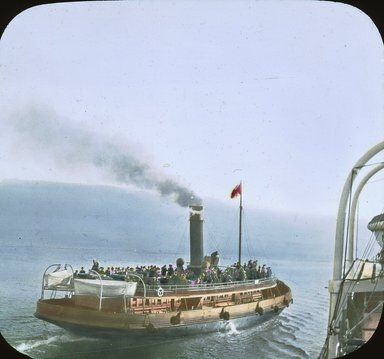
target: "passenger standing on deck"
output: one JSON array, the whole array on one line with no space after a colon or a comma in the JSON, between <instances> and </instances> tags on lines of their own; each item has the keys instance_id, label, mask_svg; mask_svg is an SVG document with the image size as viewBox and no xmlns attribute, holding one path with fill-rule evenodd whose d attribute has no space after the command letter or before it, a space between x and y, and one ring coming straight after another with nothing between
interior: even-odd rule
<instances>
[{"instance_id":1,"label":"passenger standing on deck","mask_svg":"<svg viewBox=\"0 0 384 359\"><path fill-rule=\"evenodd\" d=\"M169 277L173 275L174 271L174 270L171 263L170 265L169 263L168 271L168 275Z\"/></svg>"},{"instance_id":2,"label":"passenger standing on deck","mask_svg":"<svg viewBox=\"0 0 384 359\"><path fill-rule=\"evenodd\" d=\"M259 264L257 271L257 279L261 278L261 267Z\"/></svg>"},{"instance_id":3,"label":"passenger standing on deck","mask_svg":"<svg viewBox=\"0 0 384 359\"><path fill-rule=\"evenodd\" d=\"M265 263L262 267L261 272L261 278L265 278L266 276L266 266Z\"/></svg>"},{"instance_id":4,"label":"passenger standing on deck","mask_svg":"<svg viewBox=\"0 0 384 359\"><path fill-rule=\"evenodd\" d=\"M161 276L165 277L167 274L167 269L166 265L163 265L161 269Z\"/></svg>"}]
</instances>

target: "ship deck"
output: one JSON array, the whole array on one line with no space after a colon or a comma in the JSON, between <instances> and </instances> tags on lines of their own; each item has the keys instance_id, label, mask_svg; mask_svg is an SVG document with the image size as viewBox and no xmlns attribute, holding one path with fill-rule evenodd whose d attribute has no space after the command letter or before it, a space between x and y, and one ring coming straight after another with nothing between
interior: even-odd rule
<instances>
[{"instance_id":1,"label":"ship deck","mask_svg":"<svg viewBox=\"0 0 384 359\"><path fill-rule=\"evenodd\" d=\"M276 287L276 278L268 278L270 279L252 280L240 281L216 283L191 284L183 285L145 285L146 297L158 297L160 288L162 289L161 296L170 297L187 297L215 294L233 293L251 290L264 289ZM144 296L144 286L138 286L135 296Z\"/></svg>"}]
</instances>

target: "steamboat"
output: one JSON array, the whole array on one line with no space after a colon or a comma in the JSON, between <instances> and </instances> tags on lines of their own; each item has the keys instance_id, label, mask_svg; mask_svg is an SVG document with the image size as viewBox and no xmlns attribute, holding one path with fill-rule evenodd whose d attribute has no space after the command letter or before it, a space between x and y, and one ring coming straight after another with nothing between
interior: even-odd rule
<instances>
[{"instance_id":1,"label":"steamboat","mask_svg":"<svg viewBox=\"0 0 384 359\"><path fill-rule=\"evenodd\" d=\"M210 272L217 273L219 257L217 251L208 256L204 256L203 235L203 207L199 205L191 205L189 214L190 242L190 261L186 272L183 267L184 262L180 257L176 263L176 269L183 280L176 283L160 276L149 281L136 271L128 269L118 276L104 275L94 267L85 274L76 274L70 264L52 264L43 273L41 296L37 303L35 317L69 330L92 336L147 334L145 335L182 335L229 330L233 324L238 328L247 328L266 321L276 316L293 302L290 287L270 273L261 276L233 275L242 268L241 261L241 246L242 204L240 183L232 192L231 197L240 197L239 242L239 258L236 266L225 271L227 275L222 275L220 280L204 281L195 280Z\"/></svg>"}]
</instances>

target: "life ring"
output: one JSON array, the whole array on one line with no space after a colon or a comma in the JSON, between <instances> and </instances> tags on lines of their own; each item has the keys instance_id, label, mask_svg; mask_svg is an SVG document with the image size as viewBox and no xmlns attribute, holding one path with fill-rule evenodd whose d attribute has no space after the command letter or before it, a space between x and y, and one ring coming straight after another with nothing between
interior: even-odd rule
<instances>
[{"instance_id":1,"label":"life ring","mask_svg":"<svg viewBox=\"0 0 384 359\"><path fill-rule=\"evenodd\" d=\"M164 291L163 288L159 287L157 290L157 294L160 298L161 297L164 295Z\"/></svg>"}]
</instances>

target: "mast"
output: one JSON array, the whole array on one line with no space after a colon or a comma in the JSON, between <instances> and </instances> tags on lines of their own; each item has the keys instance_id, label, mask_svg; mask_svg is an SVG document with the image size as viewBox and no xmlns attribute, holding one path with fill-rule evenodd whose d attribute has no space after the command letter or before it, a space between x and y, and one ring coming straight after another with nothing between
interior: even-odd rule
<instances>
[{"instance_id":1,"label":"mast","mask_svg":"<svg viewBox=\"0 0 384 359\"><path fill-rule=\"evenodd\" d=\"M242 226L242 212L243 208L242 203L242 183L240 180L240 183L233 189L231 193L231 197L232 199L238 196L239 194L240 198L240 206L239 211L240 209L239 220L239 244L238 261L241 266L241 254Z\"/></svg>"},{"instance_id":2,"label":"mast","mask_svg":"<svg viewBox=\"0 0 384 359\"><path fill-rule=\"evenodd\" d=\"M239 246L238 261L241 266L241 253L242 235L242 214L243 208L242 204L241 181L240 184L240 198L239 215Z\"/></svg>"}]
</instances>

